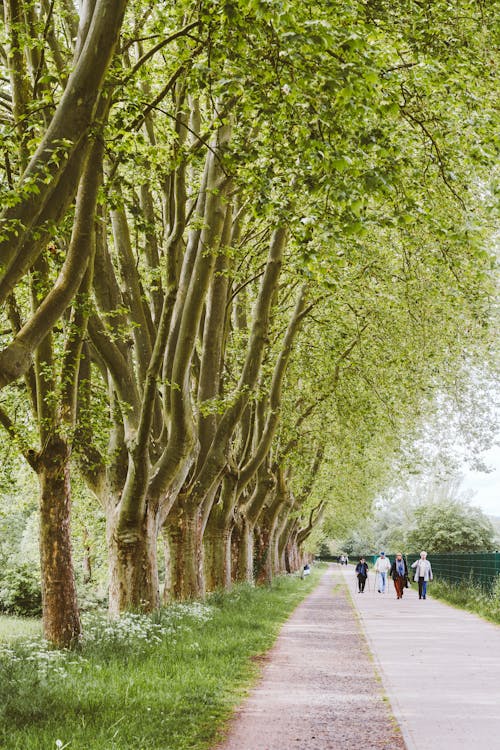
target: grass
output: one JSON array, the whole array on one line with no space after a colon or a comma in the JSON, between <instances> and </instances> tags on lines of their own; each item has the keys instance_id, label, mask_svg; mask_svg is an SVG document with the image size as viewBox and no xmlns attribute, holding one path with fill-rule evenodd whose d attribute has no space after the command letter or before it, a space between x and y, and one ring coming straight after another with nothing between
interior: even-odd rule
<instances>
[{"instance_id":1,"label":"grass","mask_svg":"<svg viewBox=\"0 0 500 750\"><path fill-rule=\"evenodd\" d=\"M457 583L451 583L445 580L434 580L431 585L430 594L435 598L440 599L458 608L472 612L492 622L500 624L500 575L491 590L486 589L470 579L465 579Z\"/></svg>"},{"instance_id":2,"label":"grass","mask_svg":"<svg viewBox=\"0 0 500 750\"><path fill-rule=\"evenodd\" d=\"M230 594L215 594L206 603L174 604L151 618L140 615L127 615L112 623L102 615L94 615L85 622L86 635L78 652L49 651L40 639L28 641L12 640L8 645L0 643L0 748L7 750L186 750L202 750L215 745L228 718L258 674L259 657L271 647L284 620L318 581L319 572L315 570L305 581L293 576L278 578L271 588L236 587Z\"/></svg>"},{"instance_id":3,"label":"grass","mask_svg":"<svg viewBox=\"0 0 500 750\"><path fill-rule=\"evenodd\" d=\"M33 618L24 618L4 615L0 615L0 644L7 642L12 642L13 640L35 638L41 635L41 624L39 619Z\"/></svg>"}]
</instances>

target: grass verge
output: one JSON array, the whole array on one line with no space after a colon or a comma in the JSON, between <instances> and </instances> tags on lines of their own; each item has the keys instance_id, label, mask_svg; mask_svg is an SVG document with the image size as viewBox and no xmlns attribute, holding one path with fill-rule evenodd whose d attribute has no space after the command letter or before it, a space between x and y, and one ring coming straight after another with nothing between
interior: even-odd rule
<instances>
[{"instance_id":1,"label":"grass verge","mask_svg":"<svg viewBox=\"0 0 500 750\"><path fill-rule=\"evenodd\" d=\"M0 747L8 750L173 750L203 750L215 744L226 721L258 674L258 657L271 647L285 619L318 582L320 572L315 570L305 581L293 576L278 578L272 587L237 586L230 594L213 594L206 603L173 604L152 617L127 615L112 623L102 615L94 615L85 621L85 637L78 652L49 651L40 639L0 643Z\"/></svg>"},{"instance_id":2,"label":"grass verge","mask_svg":"<svg viewBox=\"0 0 500 750\"><path fill-rule=\"evenodd\" d=\"M431 585L430 593L432 597L442 600L455 607L469 611L500 625L500 576L498 578L492 589L488 590L468 579L464 579L458 583L451 583L445 580L434 580Z\"/></svg>"}]
</instances>

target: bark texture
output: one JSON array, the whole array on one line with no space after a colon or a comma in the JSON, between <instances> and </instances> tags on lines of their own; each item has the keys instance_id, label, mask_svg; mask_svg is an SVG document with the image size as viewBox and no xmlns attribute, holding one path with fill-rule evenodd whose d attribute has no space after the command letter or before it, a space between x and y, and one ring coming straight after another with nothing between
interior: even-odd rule
<instances>
[{"instance_id":1,"label":"bark texture","mask_svg":"<svg viewBox=\"0 0 500 750\"><path fill-rule=\"evenodd\" d=\"M70 469L69 465L70 451L66 441L54 436L48 442L43 452L38 458L37 467L41 493L40 500L40 550L42 581L43 623L44 637L58 647L71 647L77 642L81 632L81 626L76 591L72 558L70 529L71 517Z\"/></svg>"}]
</instances>

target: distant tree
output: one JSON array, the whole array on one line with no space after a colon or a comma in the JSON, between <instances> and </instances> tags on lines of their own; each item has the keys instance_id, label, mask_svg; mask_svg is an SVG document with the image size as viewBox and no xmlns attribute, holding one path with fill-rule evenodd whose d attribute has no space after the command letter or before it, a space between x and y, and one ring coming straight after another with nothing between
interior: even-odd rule
<instances>
[{"instance_id":1,"label":"distant tree","mask_svg":"<svg viewBox=\"0 0 500 750\"><path fill-rule=\"evenodd\" d=\"M431 503L422 505L416 509L414 514L415 526L408 534L408 548L416 551L424 549L432 553L451 552L471 552L488 551L493 549L495 532L492 524L488 517L479 508L460 501L447 501L443 503Z\"/></svg>"},{"instance_id":2,"label":"distant tree","mask_svg":"<svg viewBox=\"0 0 500 750\"><path fill-rule=\"evenodd\" d=\"M328 557L332 555L332 552L330 546L326 541L322 541L319 546L318 551L318 555L321 559L322 558Z\"/></svg>"},{"instance_id":3,"label":"distant tree","mask_svg":"<svg viewBox=\"0 0 500 750\"><path fill-rule=\"evenodd\" d=\"M494 546L497 551L500 547L500 518L497 516L490 516L488 517L492 524L495 532Z\"/></svg>"}]
</instances>

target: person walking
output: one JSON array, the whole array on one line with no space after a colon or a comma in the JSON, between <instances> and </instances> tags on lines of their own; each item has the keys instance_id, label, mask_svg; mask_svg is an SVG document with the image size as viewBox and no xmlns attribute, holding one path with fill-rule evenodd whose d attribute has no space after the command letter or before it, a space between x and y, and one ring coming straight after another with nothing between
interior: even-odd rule
<instances>
[{"instance_id":1,"label":"person walking","mask_svg":"<svg viewBox=\"0 0 500 750\"><path fill-rule=\"evenodd\" d=\"M380 554L375 563L374 569L379 578L378 593L385 593L387 586L387 574L391 567L390 560L386 557L384 552L380 552Z\"/></svg>"},{"instance_id":2,"label":"person walking","mask_svg":"<svg viewBox=\"0 0 500 750\"><path fill-rule=\"evenodd\" d=\"M361 557L355 568L355 572L357 576L358 582L358 593L363 593L365 588L366 581L368 574L368 566L366 562L364 557Z\"/></svg>"},{"instance_id":3,"label":"person walking","mask_svg":"<svg viewBox=\"0 0 500 750\"><path fill-rule=\"evenodd\" d=\"M408 575L408 570L406 561L403 557L401 552L398 552L392 564L390 571L390 575L393 580L396 593L397 599L401 599L403 596L404 589L407 585Z\"/></svg>"},{"instance_id":4,"label":"person walking","mask_svg":"<svg viewBox=\"0 0 500 750\"><path fill-rule=\"evenodd\" d=\"M431 564L429 560L427 560L427 554L425 551L421 551L420 558L413 563L411 567L415 569L414 580L418 581L419 599L426 599L427 587L427 583L433 580L433 576Z\"/></svg>"}]
</instances>

